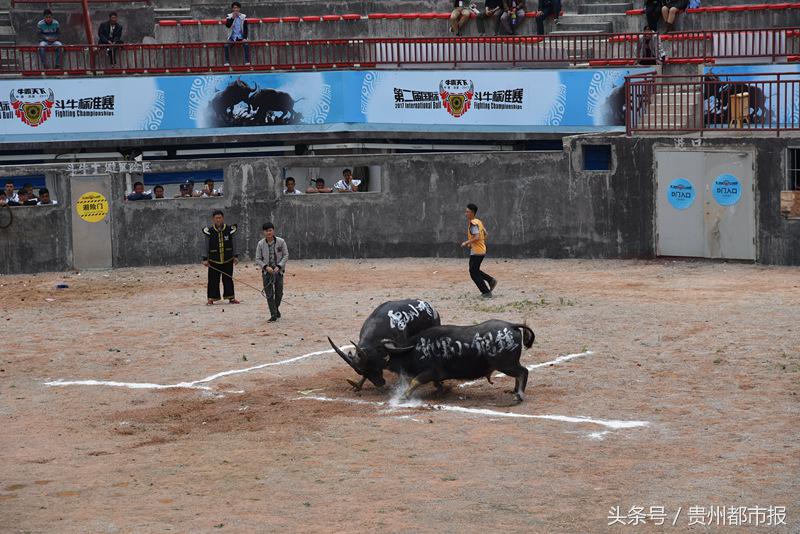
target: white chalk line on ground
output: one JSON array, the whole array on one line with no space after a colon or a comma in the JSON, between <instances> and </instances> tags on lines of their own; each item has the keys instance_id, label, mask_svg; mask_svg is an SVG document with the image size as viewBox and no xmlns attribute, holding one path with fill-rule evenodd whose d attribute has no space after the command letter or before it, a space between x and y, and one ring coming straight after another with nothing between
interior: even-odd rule
<instances>
[{"instance_id":1,"label":"white chalk line on ground","mask_svg":"<svg viewBox=\"0 0 800 534\"><path fill-rule=\"evenodd\" d=\"M596 419L584 416L570 416L546 414L523 414L478 408L471 408L459 406L413 402L393 404L381 401L369 401L358 399L336 398L320 396L301 396L293 400L314 400L324 402L338 402L385 407L391 410L396 409L410 409L421 408L426 409L496 417L535 419L541 419L572 423L585 423L598 425L615 430L644 427L649 425L649 421L621 420L612 420ZM598 437L603 434L593 433L592 437Z\"/></svg>"},{"instance_id":2,"label":"white chalk line on ground","mask_svg":"<svg viewBox=\"0 0 800 534\"><path fill-rule=\"evenodd\" d=\"M121 387L132 389L194 389L211 390L209 386L200 385L228 376L245 373L268 367L289 364L305 359L325 354L334 353L333 349L312 352L280 361L261 364L247 368L223 371L195 381L172 384L165 384L111 381L107 380L56 380L44 382L48 386L98 386ZM344 345L341 349L355 348L351 345Z\"/></svg>"},{"instance_id":3,"label":"white chalk line on ground","mask_svg":"<svg viewBox=\"0 0 800 534\"><path fill-rule=\"evenodd\" d=\"M529 371L538 368L556 364L573 359L588 356L595 354L593 351L584 351L584 352L560 356L552 360L537 364L533 364L526 367ZM485 379L482 378L480 379L474 380L462 383L457 387L468 387L478 383ZM496 373L493 378L503 377L508 375L501 373Z\"/></svg>"}]
</instances>

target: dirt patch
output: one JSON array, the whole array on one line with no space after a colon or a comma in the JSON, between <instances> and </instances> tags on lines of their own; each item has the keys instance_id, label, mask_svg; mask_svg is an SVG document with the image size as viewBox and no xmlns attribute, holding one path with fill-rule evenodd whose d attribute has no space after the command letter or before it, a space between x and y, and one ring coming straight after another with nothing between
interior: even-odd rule
<instances>
[{"instance_id":1,"label":"dirt patch","mask_svg":"<svg viewBox=\"0 0 800 534\"><path fill-rule=\"evenodd\" d=\"M492 531L533 532L661 532L655 524L608 526L611 508L662 507L683 531L689 529L689 507L786 506L785 523L764 531L800 532L800 359L797 320L800 285L797 269L703 262L641 261L485 261L485 270L500 279L494 300L480 300L468 277L464 260L408 259L379 261L296 261L290 263L282 321L267 325L266 303L258 293L239 284L240 305L205 306L203 269L194 266L0 277L0 323L8 333L0 357L0 448L0 531L26 532L285 531L324 532ZM420 407L398 409L389 403L394 390L353 392L345 380L356 376L331 353L203 382L208 389L139 389L105 386L46 387L50 380L92 380L136 384L176 384L327 349L326 335L343 344L357 337L363 319L383 300L422 297L434 303L446 323L470 324L493 318L527 322L536 332L536 345L523 355L522 364L533 365L589 350L593 354L531 369L525 404L512 406L508 378L461 387L450 383L441 397L430 386L419 390ZM239 266L237 276L252 285L261 283L253 266ZM720 532L755 531L748 527L715 526ZM647 426L619 425L644 420Z\"/></svg>"}]
</instances>

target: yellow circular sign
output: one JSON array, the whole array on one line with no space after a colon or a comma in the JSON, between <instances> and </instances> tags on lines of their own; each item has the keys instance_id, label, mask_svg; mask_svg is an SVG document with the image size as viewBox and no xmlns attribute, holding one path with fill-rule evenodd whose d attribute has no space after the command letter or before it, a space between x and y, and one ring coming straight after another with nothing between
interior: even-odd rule
<instances>
[{"instance_id":1,"label":"yellow circular sign","mask_svg":"<svg viewBox=\"0 0 800 534\"><path fill-rule=\"evenodd\" d=\"M81 195L76 204L77 213L80 218L88 222L94 223L102 221L108 213L109 209L109 205L107 200L102 194L95 192L88 192Z\"/></svg>"}]
</instances>

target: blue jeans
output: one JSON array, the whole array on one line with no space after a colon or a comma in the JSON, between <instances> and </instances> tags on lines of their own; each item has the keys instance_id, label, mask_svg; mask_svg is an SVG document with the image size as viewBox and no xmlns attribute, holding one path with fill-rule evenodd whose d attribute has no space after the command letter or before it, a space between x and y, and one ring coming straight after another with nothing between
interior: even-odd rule
<instances>
[{"instance_id":1,"label":"blue jeans","mask_svg":"<svg viewBox=\"0 0 800 534\"><path fill-rule=\"evenodd\" d=\"M62 44L60 41L55 41L51 42L47 41L41 41L39 44L39 49L38 51L41 62L42 68L46 69L47 62L46 61L46 49L51 46L56 47L55 54L56 56L55 61L54 68L61 68L62 51L63 53Z\"/></svg>"},{"instance_id":2,"label":"blue jeans","mask_svg":"<svg viewBox=\"0 0 800 534\"><path fill-rule=\"evenodd\" d=\"M235 41L231 40L226 41L224 45L224 60L226 64L230 62L230 47L238 42L242 44L244 55L245 64L250 62L249 51L249 43L245 42L240 39Z\"/></svg>"}]
</instances>

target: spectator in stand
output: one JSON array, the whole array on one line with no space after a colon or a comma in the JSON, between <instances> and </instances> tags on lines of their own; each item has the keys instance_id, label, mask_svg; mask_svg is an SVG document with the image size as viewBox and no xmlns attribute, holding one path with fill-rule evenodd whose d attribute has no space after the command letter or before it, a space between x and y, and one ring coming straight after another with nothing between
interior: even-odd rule
<instances>
[{"instance_id":1,"label":"spectator in stand","mask_svg":"<svg viewBox=\"0 0 800 534\"><path fill-rule=\"evenodd\" d=\"M39 46L39 54L42 69L47 69L46 52L48 47L55 47L55 59L54 68L57 69L61 68L62 50L62 43L58 40L60 32L59 23L53 17L51 9L45 9L43 13L44 18L37 23L37 28L40 41Z\"/></svg>"},{"instance_id":2,"label":"spectator in stand","mask_svg":"<svg viewBox=\"0 0 800 534\"><path fill-rule=\"evenodd\" d=\"M661 9L662 17L666 25L665 31L668 33L673 31L675 19L678 13L684 11L688 6L688 0L666 0Z\"/></svg>"},{"instance_id":3,"label":"spectator in stand","mask_svg":"<svg viewBox=\"0 0 800 534\"><path fill-rule=\"evenodd\" d=\"M48 188L40 188L39 190L38 201L37 205L56 205L58 201L51 200Z\"/></svg>"},{"instance_id":4,"label":"spectator in stand","mask_svg":"<svg viewBox=\"0 0 800 534\"><path fill-rule=\"evenodd\" d=\"M156 185L153 190L154 195L154 199L163 199L167 198L164 195L165 191L163 186L161 185Z\"/></svg>"},{"instance_id":5,"label":"spectator in stand","mask_svg":"<svg viewBox=\"0 0 800 534\"><path fill-rule=\"evenodd\" d=\"M302 195L303 193L295 188L296 185L294 177L287 177L285 181L286 187L283 192L286 195Z\"/></svg>"},{"instance_id":6,"label":"spectator in stand","mask_svg":"<svg viewBox=\"0 0 800 534\"><path fill-rule=\"evenodd\" d=\"M241 41L244 55L245 65L250 65L248 37L248 25L245 15L241 13L241 5L238 1L231 4L232 12L228 14L225 23L226 27L230 28L229 34L224 46L225 67L230 65L230 49L231 45Z\"/></svg>"},{"instance_id":7,"label":"spectator in stand","mask_svg":"<svg viewBox=\"0 0 800 534\"><path fill-rule=\"evenodd\" d=\"M145 192L143 183L138 181L133 184L133 192L127 196L127 200L131 201L150 200L153 198L151 192Z\"/></svg>"},{"instance_id":8,"label":"spectator in stand","mask_svg":"<svg viewBox=\"0 0 800 534\"><path fill-rule=\"evenodd\" d=\"M109 15L109 20L100 24L98 31L99 40L98 41L99 44L111 44L118 45L123 43L122 38L122 33L123 29L122 25L118 24L118 18L116 12L111 12ZM117 47L108 47L106 52L110 60L110 65L115 65L117 56Z\"/></svg>"},{"instance_id":9,"label":"spectator in stand","mask_svg":"<svg viewBox=\"0 0 800 534\"><path fill-rule=\"evenodd\" d=\"M503 12L501 16L500 22L505 34L514 35L517 27L525 18L525 0L502 0L503 8Z\"/></svg>"},{"instance_id":10,"label":"spectator in stand","mask_svg":"<svg viewBox=\"0 0 800 534\"><path fill-rule=\"evenodd\" d=\"M549 16L553 16L555 24L558 24L558 20L561 13L561 0L539 0L538 7L538 13L535 20L536 20L537 35L544 35L544 22Z\"/></svg>"},{"instance_id":11,"label":"spectator in stand","mask_svg":"<svg viewBox=\"0 0 800 534\"><path fill-rule=\"evenodd\" d=\"M23 188L18 191L17 197L17 201L10 201L6 204L9 206L35 206L39 203L36 198L31 196L29 192Z\"/></svg>"},{"instance_id":12,"label":"spectator in stand","mask_svg":"<svg viewBox=\"0 0 800 534\"><path fill-rule=\"evenodd\" d=\"M7 203L13 201L15 202L18 200L17 195L14 191L14 182L10 179L5 182L4 189Z\"/></svg>"},{"instance_id":13,"label":"spectator in stand","mask_svg":"<svg viewBox=\"0 0 800 534\"><path fill-rule=\"evenodd\" d=\"M661 15L662 8L664 5L664 0L645 0L644 7L647 24L653 31L658 31L658 26Z\"/></svg>"},{"instance_id":14,"label":"spectator in stand","mask_svg":"<svg viewBox=\"0 0 800 534\"><path fill-rule=\"evenodd\" d=\"M641 65L655 65L662 60L662 55L658 36L649 26L645 26L643 30L643 36L638 40L637 53L637 62Z\"/></svg>"},{"instance_id":15,"label":"spectator in stand","mask_svg":"<svg viewBox=\"0 0 800 534\"><path fill-rule=\"evenodd\" d=\"M342 173L344 178L334 184L334 190L341 193L358 192L358 187L362 181L358 180L353 180L352 175L352 171L349 169L344 169Z\"/></svg>"},{"instance_id":16,"label":"spectator in stand","mask_svg":"<svg viewBox=\"0 0 800 534\"><path fill-rule=\"evenodd\" d=\"M222 191L214 188L214 180L210 179L206 179L204 187L202 191L202 197L215 197L222 196Z\"/></svg>"},{"instance_id":17,"label":"spectator in stand","mask_svg":"<svg viewBox=\"0 0 800 534\"><path fill-rule=\"evenodd\" d=\"M173 198L178 198L197 197L202 196L200 192L194 190L194 181L188 179L179 185L179 193Z\"/></svg>"},{"instance_id":18,"label":"spectator in stand","mask_svg":"<svg viewBox=\"0 0 800 534\"><path fill-rule=\"evenodd\" d=\"M485 26L487 18L488 19L494 22L494 36L498 35L500 28L500 19L502 12L502 0L486 0L484 6L484 10L478 13L476 20L477 29L480 35L484 35L486 32Z\"/></svg>"},{"instance_id":19,"label":"spectator in stand","mask_svg":"<svg viewBox=\"0 0 800 534\"><path fill-rule=\"evenodd\" d=\"M23 185L22 189L25 190L28 195L29 198L35 198L35 195L33 191L33 186L31 183L27 183Z\"/></svg>"},{"instance_id":20,"label":"spectator in stand","mask_svg":"<svg viewBox=\"0 0 800 534\"><path fill-rule=\"evenodd\" d=\"M454 0L454 8L451 13L449 21L450 23L450 32L460 36L461 34L461 30L465 24L469 21L472 12L471 5L471 0Z\"/></svg>"},{"instance_id":21,"label":"spectator in stand","mask_svg":"<svg viewBox=\"0 0 800 534\"><path fill-rule=\"evenodd\" d=\"M317 178L315 182L315 187L309 187L306 192L307 194L320 193L331 193L333 189L325 187L325 180L322 178Z\"/></svg>"}]
</instances>

